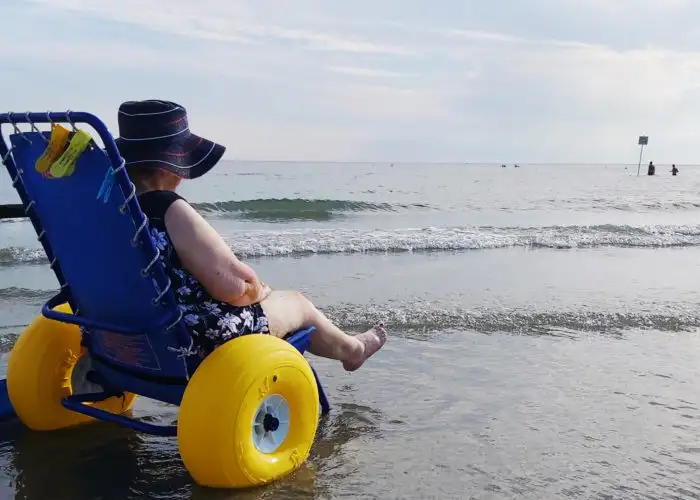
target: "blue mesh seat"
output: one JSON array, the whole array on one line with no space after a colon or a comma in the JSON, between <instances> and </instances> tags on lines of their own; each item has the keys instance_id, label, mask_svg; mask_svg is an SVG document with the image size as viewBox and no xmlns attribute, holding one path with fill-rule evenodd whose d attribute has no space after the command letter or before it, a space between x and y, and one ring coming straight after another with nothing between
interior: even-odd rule
<instances>
[{"instance_id":1,"label":"blue mesh seat","mask_svg":"<svg viewBox=\"0 0 700 500\"><path fill-rule=\"evenodd\" d=\"M4 139L0 142L0 153L59 282L60 292L43 306L42 313L49 318L81 326L84 344L90 353L97 382L112 392L126 391L174 404L179 404L188 380L197 367L195 359L188 356L192 341L187 331L157 249L150 236L148 221L142 211L111 134L98 118L89 113L52 113L0 114L0 124L14 124L8 149ZM45 151L50 133L38 131L36 123L87 123L98 133L105 149L94 144L80 156L73 175L56 179L47 179L34 168L35 162ZM303 354L309 342L310 329L293 334L288 340ZM74 314L68 314L54 310L55 306L67 302ZM30 123L33 131L21 131L15 123ZM323 409L327 411L327 402L319 383ZM107 192L98 194L105 185L113 185Z\"/></svg>"}]
</instances>

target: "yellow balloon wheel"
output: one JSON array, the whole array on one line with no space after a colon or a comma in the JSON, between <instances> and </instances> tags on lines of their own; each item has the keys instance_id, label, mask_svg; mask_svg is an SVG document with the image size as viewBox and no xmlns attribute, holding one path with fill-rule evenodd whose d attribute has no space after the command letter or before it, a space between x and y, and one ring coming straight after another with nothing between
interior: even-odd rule
<instances>
[{"instance_id":1,"label":"yellow balloon wheel","mask_svg":"<svg viewBox=\"0 0 700 500\"><path fill-rule=\"evenodd\" d=\"M40 316L31 323L20 336L9 356L7 371L7 384L10 401L19 419L32 430L41 431L55 430L94 421L93 418L65 409L61 403L62 399L73 393L72 380L73 370L86 351L81 345L81 333L78 326L60 322ZM123 413L131 408L136 397L136 394L125 393L123 397L114 397L89 405L113 413ZM59 312L71 313L70 307L65 303L56 307Z\"/></svg>"},{"instance_id":2,"label":"yellow balloon wheel","mask_svg":"<svg viewBox=\"0 0 700 500\"><path fill-rule=\"evenodd\" d=\"M318 390L310 365L296 349L285 341L269 335L254 334L235 339L219 347L201 363L187 386L181 405L178 426L178 438L181 455L185 466L197 483L203 486L222 488L242 488L264 484L285 476L296 469L307 459L317 430L319 410Z\"/></svg>"}]
</instances>

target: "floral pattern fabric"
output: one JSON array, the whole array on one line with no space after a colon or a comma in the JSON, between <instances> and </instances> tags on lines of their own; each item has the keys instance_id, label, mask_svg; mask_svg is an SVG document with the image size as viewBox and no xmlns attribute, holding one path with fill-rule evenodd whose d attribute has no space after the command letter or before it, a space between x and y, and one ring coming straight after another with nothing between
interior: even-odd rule
<instances>
[{"instance_id":1,"label":"floral pattern fabric","mask_svg":"<svg viewBox=\"0 0 700 500\"><path fill-rule=\"evenodd\" d=\"M142 209L149 219L152 239L159 251L167 273L172 283L171 288L175 293L179 307L183 313L183 320L193 338L193 346L198 356L202 359L220 345L239 336L254 333L269 333L268 320L259 304L241 307L236 306L214 299L198 281L195 277L183 268L167 233L164 222L164 214L171 203L180 197L160 195L160 200L158 194L172 192L154 191L139 195L139 201ZM168 203L164 208L163 202Z\"/></svg>"}]
</instances>

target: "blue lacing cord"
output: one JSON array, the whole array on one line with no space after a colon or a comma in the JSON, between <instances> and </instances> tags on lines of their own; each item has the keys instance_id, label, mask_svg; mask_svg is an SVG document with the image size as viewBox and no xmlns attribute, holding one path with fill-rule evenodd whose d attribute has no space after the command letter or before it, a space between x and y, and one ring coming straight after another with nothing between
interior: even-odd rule
<instances>
[{"instance_id":1,"label":"blue lacing cord","mask_svg":"<svg viewBox=\"0 0 700 500\"><path fill-rule=\"evenodd\" d=\"M108 201L115 182L115 177L118 171L125 169L125 162L122 157L120 166L114 169L110 166L107 170L104 178L99 190L96 198L104 203ZM187 362L188 357L196 355L197 351L195 350L192 336L190 336L190 344L186 347L178 347L168 346L167 349L172 352L177 353L177 358L182 359L184 367L185 377L189 381L189 372ZM151 301L154 307L159 305L161 301L170 289L172 283L169 278L168 281L162 292L154 279L153 284L158 295ZM160 255L160 250L156 247L156 253L152 259L145 268L141 270L141 275L145 278L151 275L150 270L158 262ZM131 183L131 192L120 206L119 210L121 214L126 214L127 205L136 195L135 186ZM137 229L131 241L133 246L137 246L139 234L144 230L149 218L145 217ZM178 318L166 327L166 331L170 331L183 320L184 314L180 309Z\"/></svg>"}]
</instances>

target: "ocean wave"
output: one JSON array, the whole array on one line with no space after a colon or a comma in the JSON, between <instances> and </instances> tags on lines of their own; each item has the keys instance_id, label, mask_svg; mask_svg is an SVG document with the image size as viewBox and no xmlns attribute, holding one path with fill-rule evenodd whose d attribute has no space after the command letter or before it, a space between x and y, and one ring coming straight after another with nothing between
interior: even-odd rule
<instances>
[{"instance_id":1,"label":"ocean wave","mask_svg":"<svg viewBox=\"0 0 700 500\"><path fill-rule=\"evenodd\" d=\"M513 247L528 248L566 249L604 247L663 247L700 246L700 226L657 226L596 225L592 226L506 227L434 227L411 229L375 230L349 229L306 229L278 231L248 231L240 233L230 246L237 254L248 257L348 253L387 253L483 250Z\"/></svg>"},{"instance_id":2,"label":"ocean wave","mask_svg":"<svg viewBox=\"0 0 700 500\"><path fill-rule=\"evenodd\" d=\"M647 211L682 211L695 210L700 208L700 203L688 201L668 201L664 202L650 201L624 202L619 202L610 202L610 207L617 210L635 212L639 211L641 209Z\"/></svg>"},{"instance_id":3,"label":"ocean wave","mask_svg":"<svg viewBox=\"0 0 700 500\"><path fill-rule=\"evenodd\" d=\"M283 198L271 198L234 201L227 201L208 203L194 203L193 206L199 210L204 216L227 218L238 218L250 220L280 221L303 220L325 221L352 213L369 212L391 212L403 209L420 208L427 208L427 205L419 204L406 205L402 204L380 203L346 200L321 199Z\"/></svg>"},{"instance_id":4,"label":"ocean wave","mask_svg":"<svg viewBox=\"0 0 700 500\"><path fill-rule=\"evenodd\" d=\"M263 199L239 200L194 203L192 204L204 217L227 218L236 218L248 220L259 220L271 222L278 221L282 222L297 220L326 221L345 216L352 213L371 212L394 212L403 210L431 208L428 204L414 203L410 204L390 203L377 203L364 201L325 199L282 198L267 198ZM5 205L6 210L5 217L15 217L1 220L14 222L22 220L16 217L24 217L24 211L20 205Z\"/></svg>"},{"instance_id":5,"label":"ocean wave","mask_svg":"<svg viewBox=\"0 0 700 500\"><path fill-rule=\"evenodd\" d=\"M566 198L564 199L549 199L539 202L533 202L532 205L523 208L523 210L539 210L566 207L588 212L622 211L623 212L665 212L688 211L697 210L700 206L700 202L692 201L663 201L636 199L637 200L627 200L616 198Z\"/></svg>"},{"instance_id":6,"label":"ocean wave","mask_svg":"<svg viewBox=\"0 0 700 500\"><path fill-rule=\"evenodd\" d=\"M42 248L18 247L13 246L13 247L0 248L0 265L12 265L23 264L42 263L47 262L46 254L44 252Z\"/></svg>"},{"instance_id":7,"label":"ocean wave","mask_svg":"<svg viewBox=\"0 0 700 500\"><path fill-rule=\"evenodd\" d=\"M514 247L537 249L568 249L601 247L638 248L687 247L700 246L700 225L656 225L640 226L618 225L593 225L589 226L499 227L487 226L380 230L344 229L291 229L279 231L269 231L259 230L238 232L234 241L229 242L234 252L243 257L297 256L316 254L427 252L482 250ZM41 248L8 247L0 249L0 265L13 265L46 261Z\"/></svg>"},{"instance_id":8,"label":"ocean wave","mask_svg":"<svg viewBox=\"0 0 700 500\"><path fill-rule=\"evenodd\" d=\"M17 302L24 302L32 304L37 303L35 304L43 303L57 293L57 290L52 291L22 288L18 287L9 287L7 288L0 288L0 300L16 301Z\"/></svg>"},{"instance_id":9,"label":"ocean wave","mask_svg":"<svg viewBox=\"0 0 700 500\"><path fill-rule=\"evenodd\" d=\"M287 230L283 231L245 231L230 245L238 255L248 257L348 253L387 253L483 250L513 247L528 248L566 249L604 247L631 247L648 248L700 246L700 226L660 226L595 225L589 226L509 227L465 227L380 230L342 229Z\"/></svg>"},{"instance_id":10,"label":"ocean wave","mask_svg":"<svg viewBox=\"0 0 700 500\"><path fill-rule=\"evenodd\" d=\"M417 210L432 210L454 212L537 212L555 210L560 210L588 213L625 212L635 213L678 212L686 212L700 209L700 202L689 200L662 201L638 199L573 197L559 199L555 198L527 199L505 204L498 202L486 203L482 200L444 200L438 205L423 203L394 203L331 199L277 198L263 198L257 199L191 203L204 217L222 219L233 219L268 222L316 221L320 222L340 219L355 214L363 214ZM22 205L0 205L0 224L26 221Z\"/></svg>"},{"instance_id":11,"label":"ocean wave","mask_svg":"<svg viewBox=\"0 0 700 500\"><path fill-rule=\"evenodd\" d=\"M583 197L579 198L552 198L512 200L505 204L501 202L485 203L481 200L460 200L453 202L446 202L439 209L452 211L485 212L493 211L514 213L514 212L566 211L588 213L627 212L633 213L686 212L700 209L700 202L688 201L669 201L627 200L616 198L598 198Z\"/></svg>"},{"instance_id":12,"label":"ocean wave","mask_svg":"<svg viewBox=\"0 0 700 500\"><path fill-rule=\"evenodd\" d=\"M448 333L467 331L489 334L503 334L576 338L586 334L618 335L632 331L653 331L670 332L691 331L700 327L700 315L692 311L692 307L661 307L655 310L594 311L589 309L547 310L522 308L502 309L469 309L422 301L411 301L403 303L343 304L331 304L320 308L329 318L342 328L350 332L362 331L382 321L395 337L423 340ZM8 339L13 339L27 326L14 324L0 325L0 350L6 345L12 347ZM37 306L43 302L36 297Z\"/></svg>"},{"instance_id":13,"label":"ocean wave","mask_svg":"<svg viewBox=\"0 0 700 500\"><path fill-rule=\"evenodd\" d=\"M700 327L700 315L681 308L662 308L646 311L633 310L629 311L560 310L510 309L465 309L427 302L417 301L411 303L395 305L387 304L337 304L322 308L325 314L337 324L346 329L360 331L380 322L384 323L390 330L402 332L405 336L419 338L446 331L473 331L490 334L501 333L527 335L548 335L574 337L582 333L617 334L628 330L687 331Z\"/></svg>"}]
</instances>

